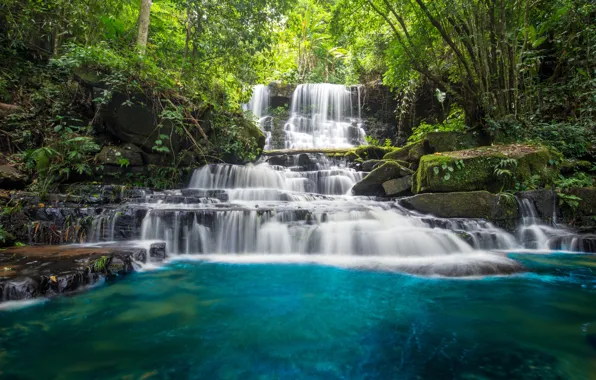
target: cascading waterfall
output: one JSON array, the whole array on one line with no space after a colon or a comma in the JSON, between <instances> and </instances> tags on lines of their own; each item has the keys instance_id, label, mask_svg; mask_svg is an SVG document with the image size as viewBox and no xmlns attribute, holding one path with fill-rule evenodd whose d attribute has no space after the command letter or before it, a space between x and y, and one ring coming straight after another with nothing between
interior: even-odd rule
<instances>
[{"instance_id":1,"label":"cascading waterfall","mask_svg":"<svg viewBox=\"0 0 596 380\"><path fill-rule=\"evenodd\" d=\"M331 147L337 148L350 147L365 143L364 137L365 133L362 127L360 96L360 87L354 87L356 94L354 103L354 93L351 88L342 85L324 84L302 84L297 87L293 94L290 111L291 115L285 127L286 134L285 149L296 149Z\"/></svg>"},{"instance_id":2,"label":"cascading waterfall","mask_svg":"<svg viewBox=\"0 0 596 380\"><path fill-rule=\"evenodd\" d=\"M383 200L348 195L352 186L366 174L349 168L344 160L328 158L322 155L302 154L273 159L254 165L243 166L224 164L207 165L195 171L188 188L147 195L136 202L106 210L94 220L90 238L95 241L140 239L145 242L165 241L168 256L200 255L206 259L215 255L221 260L241 254L244 260L310 260L333 264L355 263L359 266L385 267L391 266L414 273L457 275L508 273L516 270L518 264L499 252L527 249L581 250L581 242L572 232L547 225L538 216L533 203L527 199L518 199L521 216L520 226L514 235L484 220L468 219L442 219L405 209L395 200Z\"/></svg>"}]
</instances>

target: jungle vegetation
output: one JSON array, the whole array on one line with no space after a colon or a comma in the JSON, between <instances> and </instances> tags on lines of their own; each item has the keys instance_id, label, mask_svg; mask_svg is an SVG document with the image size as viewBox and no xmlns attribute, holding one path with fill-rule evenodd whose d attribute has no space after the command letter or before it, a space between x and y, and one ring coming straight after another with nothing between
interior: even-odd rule
<instances>
[{"instance_id":1,"label":"jungle vegetation","mask_svg":"<svg viewBox=\"0 0 596 380\"><path fill-rule=\"evenodd\" d=\"M248 100L253 84L280 81L286 83L323 82L353 84L380 82L391 88L400 105L396 110L396 118L415 103L417 88L432 87L439 98L449 97L458 120L442 120L439 125L422 125L416 133L437 129L475 130L495 141L538 141L556 149L569 158L585 158L594 153L596 118L596 4L591 0L237 0L224 1L212 0L0 0L0 145L4 153L20 161L33 173L51 164L60 168L52 180L61 180L73 172L92 172L91 156L98 150L93 127L97 120L93 111L109 100L110 93L91 98L83 96L75 81L81 70L99 75L115 92L141 92L158 103L160 118L173 120L182 136L201 125L191 116L208 109L217 114L216 139L194 144L206 162L230 152L249 160L256 158L253 141L246 141L234 130L244 128L237 120L241 104ZM157 151L169 150L162 140L155 145Z\"/></svg>"}]
</instances>

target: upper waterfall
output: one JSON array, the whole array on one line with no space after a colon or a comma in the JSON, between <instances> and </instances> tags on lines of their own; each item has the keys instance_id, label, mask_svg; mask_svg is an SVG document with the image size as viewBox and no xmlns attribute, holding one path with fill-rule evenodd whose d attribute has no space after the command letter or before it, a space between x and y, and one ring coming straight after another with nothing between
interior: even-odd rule
<instances>
[{"instance_id":1,"label":"upper waterfall","mask_svg":"<svg viewBox=\"0 0 596 380\"><path fill-rule=\"evenodd\" d=\"M363 143L365 134L362 127L360 87L350 88L342 85L326 84L302 84L297 87L293 94L291 105L291 115L285 127L286 133L286 149L323 148L332 148L349 147Z\"/></svg>"},{"instance_id":2,"label":"upper waterfall","mask_svg":"<svg viewBox=\"0 0 596 380\"><path fill-rule=\"evenodd\" d=\"M334 148L346 148L366 144L362 116L362 95L360 86L349 86L323 83L303 84L297 86L292 95L287 120L280 120L279 129L283 125L283 149ZM272 131L275 127L271 121L271 95L269 87L264 85L258 85L254 87L250 102L242 106L246 113L250 111L267 137L265 149L272 149Z\"/></svg>"}]
</instances>

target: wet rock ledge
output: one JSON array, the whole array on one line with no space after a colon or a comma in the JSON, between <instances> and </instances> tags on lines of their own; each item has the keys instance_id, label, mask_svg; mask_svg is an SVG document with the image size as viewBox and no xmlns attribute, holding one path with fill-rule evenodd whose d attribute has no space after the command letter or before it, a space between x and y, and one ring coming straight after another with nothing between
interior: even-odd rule
<instances>
[{"instance_id":1,"label":"wet rock ledge","mask_svg":"<svg viewBox=\"0 0 596 380\"><path fill-rule=\"evenodd\" d=\"M141 263L162 261L166 258L165 243L155 243L147 247L138 246L131 243L127 244L120 243L116 245L105 244L96 246L84 245L15 247L0 251L0 302L24 300L42 297L49 297L74 292L104 280L112 280L118 277L134 272L140 268Z\"/></svg>"}]
</instances>

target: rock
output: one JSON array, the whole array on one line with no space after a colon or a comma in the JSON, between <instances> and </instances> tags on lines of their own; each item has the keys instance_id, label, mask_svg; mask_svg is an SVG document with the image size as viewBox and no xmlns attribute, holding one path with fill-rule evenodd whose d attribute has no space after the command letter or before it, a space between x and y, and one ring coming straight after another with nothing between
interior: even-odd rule
<instances>
[{"instance_id":1,"label":"rock","mask_svg":"<svg viewBox=\"0 0 596 380\"><path fill-rule=\"evenodd\" d=\"M298 165L302 167L303 167L304 170L309 171L317 170L317 163L311 159L311 157L307 154L303 153L298 156Z\"/></svg>"},{"instance_id":2,"label":"rock","mask_svg":"<svg viewBox=\"0 0 596 380\"><path fill-rule=\"evenodd\" d=\"M513 196L492 194L486 191L475 191L473 192L435 193L421 194L399 200L400 204L405 207L426 214L431 214L437 217L444 218L460 218L485 219L496 223L502 226L512 227L516 224L519 218L518 204Z\"/></svg>"},{"instance_id":3,"label":"rock","mask_svg":"<svg viewBox=\"0 0 596 380\"><path fill-rule=\"evenodd\" d=\"M386 195L394 197L395 196L400 196L410 194L412 178L412 176L406 176L404 177L390 180L383 183L382 185Z\"/></svg>"},{"instance_id":4,"label":"rock","mask_svg":"<svg viewBox=\"0 0 596 380\"><path fill-rule=\"evenodd\" d=\"M0 188L9 189L21 189L25 187L28 182L28 177L12 166L7 164L3 164L5 165L0 165Z\"/></svg>"},{"instance_id":5,"label":"rock","mask_svg":"<svg viewBox=\"0 0 596 380\"><path fill-rule=\"evenodd\" d=\"M227 202L229 199L229 197L225 190L213 189L181 189L181 192L184 197L212 198L218 199L223 202Z\"/></svg>"},{"instance_id":6,"label":"rock","mask_svg":"<svg viewBox=\"0 0 596 380\"><path fill-rule=\"evenodd\" d=\"M485 147L452 152L437 153L423 156L413 182L412 193L433 192L454 192L463 191L486 190L497 193L505 189L513 189L516 183L522 183L529 180L532 175L540 175L543 181L556 174L556 169L548 163L557 156L550 152L546 147L516 144L508 145ZM509 173L498 175L496 168L504 164Z\"/></svg>"},{"instance_id":7,"label":"rock","mask_svg":"<svg viewBox=\"0 0 596 380\"><path fill-rule=\"evenodd\" d=\"M73 292L97 282L102 278L108 279L134 272L133 257L142 256L141 251L146 253L146 249L123 245L117 246L94 247L60 246L43 246L11 248L0 252L0 265L5 268L0 279L0 302L21 300L39 297L48 297Z\"/></svg>"},{"instance_id":8,"label":"rock","mask_svg":"<svg viewBox=\"0 0 596 380\"><path fill-rule=\"evenodd\" d=\"M164 243L154 243L150 245L149 256L151 259L151 261L161 261L165 260L167 256L166 251L166 244Z\"/></svg>"},{"instance_id":9,"label":"rock","mask_svg":"<svg viewBox=\"0 0 596 380\"><path fill-rule=\"evenodd\" d=\"M596 253L596 235L572 235L570 236L557 236L551 239L548 243L549 248L553 250L559 250L577 252L592 253Z\"/></svg>"},{"instance_id":10,"label":"rock","mask_svg":"<svg viewBox=\"0 0 596 380\"><path fill-rule=\"evenodd\" d=\"M382 160L375 159L373 160L368 160L363 162L361 166L362 171L369 172L373 170L384 163L384 161Z\"/></svg>"},{"instance_id":11,"label":"rock","mask_svg":"<svg viewBox=\"0 0 596 380\"><path fill-rule=\"evenodd\" d=\"M288 108L290 105L294 90L295 90L296 85L286 84L279 81L274 81L268 85L270 93L270 98L269 100L270 104L270 108L274 109L279 107L283 107Z\"/></svg>"},{"instance_id":12,"label":"rock","mask_svg":"<svg viewBox=\"0 0 596 380\"><path fill-rule=\"evenodd\" d=\"M541 189L537 190L526 191L515 193L519 200L528 199L534 206L538 214L539 218L546 222L552 221L553 216L559 214L558 205L558 201L556 192L552 190Z\"/></svg>"},{"instance_id":13,"label":"rock","mask_svg":"<svg viewBox=\"0 0 596 380\"><path fill-rule=\"evenodd\" d=\"M596 187L586 187L582 188L574 188L569 190L568 194L576 196L580 198L579 205L577 208L578 213L583 216L596 216Z\"/></svg>"},{"instance_id":14,"label":"rock","mask_svg":"<svg viewBox=\"0 0 596 380\"><path fill-rule=\"evenodd\" d=\"M370 145L359 146L355 151L358 156L364 160L381 159L388 153L393 151L396 148L390 147L382 147Z\"/></svg>"},{"instance_id":15,"label":"rock","mask_svg":"<svg viewBox=\"0 0 596 380\"><path fill-rule=\"evenodd\" d=\"M143 160L140 153L140 149L132 144L127 144L123 146L105 146L96 157L96 162L101 165L117 165L127 167L138 167L143 166ZM121 163L120 160L127 160L128 165Z\"/></svg>"},{"instance_id":16,"label":"rock","mask_svg":"<svg viewBox=\"0 0 596 380\"><path fill-rule=\"evenodd\" d=\"M286 155L281 155L277 156L272 156L267 159L267 163L270 165L275 166L289 166L288 163L288 156Z\"/></svg>"},{"instance_id":17,"label":"rock","mask_svg":"<svg viewBox=\"0 0 596 380\"><path fill-rule=\"evenodd\" d=\"M352 190L354 195L385 196L385 191L383 188L383 184L388 181L412 175L413 171L400 165L394 161L386 161L370 173L361 181L355 184Z\"/></svg>"},{"instance_id":18,"label":"rock","mask_svg":"<svg viewBox=\"0 0 596 380\"><path fill-rule=\"evenodd\" d=\"M470 133L454 132L431 132L426 134L423 140L419 142L409 144L401 148L393 150L385 155L384 159L401 160L416 164L422 156L439 152L446 152L472 148L480 146L481 142L480 138Z\"/></svg>"}]
</instances>

